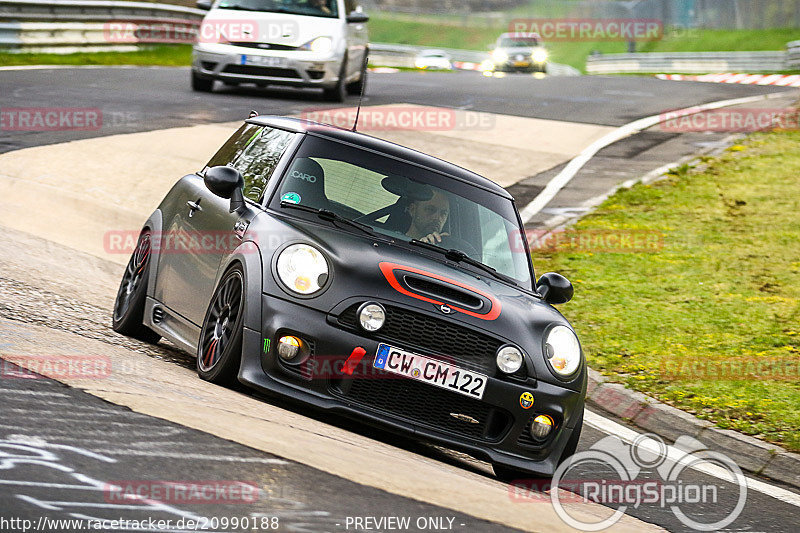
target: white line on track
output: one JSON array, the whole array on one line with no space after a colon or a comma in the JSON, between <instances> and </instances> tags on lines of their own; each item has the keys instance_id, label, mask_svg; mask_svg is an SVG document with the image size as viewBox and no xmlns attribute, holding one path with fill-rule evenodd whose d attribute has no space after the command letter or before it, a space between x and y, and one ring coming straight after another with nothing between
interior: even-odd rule
<instances>
[{"instance_id":1,"label":"white line on track","mask_svg":"<svg viewBox=\"0 0 800 533\"><path fill-rule=\"evenodd\" d=\"M584 414L584 422L589 426L609 435L613 435L630 444L641 434L638 432L595 413L587 409ZM800 494L795 493L777 486L746 476L748 490L754 490L795 506L800 507ZM727 470L709 462L696 462L689 465L689 467L700 472L730 483L731 475ZM667 445L666 457L676 463L689 458L689 454L672 446ZM645 441L639 444L650 452L662 456L656 441Z\"/></svg>"},{"instance_id":2,"label":"white line on track","mask_svg":"<svg viewBox=\"0 0 800 533\"><path fill-rule=\"evenodd\" d=\"M150 457L169 458L191 460L205 460L210 461L233 462L284 465L289 464L289 461L280 459L253 457L236 457L228 456L199 454L176 452L166 452L137 450L115 449L92 449L96 452L116 456L137 456Z\"/></svg>"},{"instance_id":3,"label":"white line on track","mask_svg":"<svg viewBox=\"0 0 800 533\"><path fill-rule=\"evenodd\" d=\"M60 393L49 392L29 391L25 390L7 389L0 389L0 394L14 394L34 396L42 396L64 398L69 398L69 395L64 394Z\"/></svg>"},{"instance_id":4,"label":"white line on track","mask_svg":"<svg viewBox=\"0 0 800 533\"><path fill-rule=\"evenodd\" d=\"M520 212L523 223L527 223L547 205L572 179L583 166L600 150L628 136L658 124L663 120L663 116L659 114L642 118L620 127L595 141L569 162L565 168L549 181L543 190L529 203ZM671 117L687 116L713 109L754 102L785 95L781 93L772 93L772 94L724 100L669 112Z\"/></svg>"}]
</instances>

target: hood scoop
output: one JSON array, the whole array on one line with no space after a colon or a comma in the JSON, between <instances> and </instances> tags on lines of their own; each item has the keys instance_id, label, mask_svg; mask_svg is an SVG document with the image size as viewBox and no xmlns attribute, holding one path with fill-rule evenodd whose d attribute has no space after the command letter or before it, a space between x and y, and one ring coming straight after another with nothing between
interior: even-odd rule
<instances>
[{"instance_id":1,"label":"hood scoop","mask_svg":"<svg viewBox=\"0 0 800 533\"><path fill-rule=\"evenodd\" d=\"M492 305L488 300L474 293L459 289L449 284L437 282L427 278L410 274L406 274L402 278L407 289L417 294L452 304L478 312L488 308Z\"/></svg>"}]
</instances>

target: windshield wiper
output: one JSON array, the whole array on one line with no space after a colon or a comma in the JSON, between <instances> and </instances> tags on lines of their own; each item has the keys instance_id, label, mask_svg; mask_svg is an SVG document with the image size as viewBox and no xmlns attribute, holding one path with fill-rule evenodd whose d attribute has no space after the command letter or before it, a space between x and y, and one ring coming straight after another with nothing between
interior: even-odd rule
<instances>
[{"instance_id":1,"label":"windshield wiper","mask_svg":"<svg viewBox=\"0 0 800 533\"><path fill-rule=\"evenodd\" d=\"M369 226L349 219L341 216L334 212L326 209L321 209L285 201L280 201L280 208L287 208L296 209L315 214L321 219L327 221L335 223L339 222L350 226L356 228L373 237L377 236L376 232Z\"/></svg>"},{"instance_id":2,"label":"windshield wiper","mask_svg":"<svg viewBox=\"0 0 800 533\"><path fill-rule=\"evenodd\" d=\"M448 249L416 239L411 239L410 244L441 253L447 259L456 263L465 263L475 267L501 280L517 286L519 285L514 279L499 272L492 267L470 257L462 251L455 249Z\"/></svg>"}]
</instances>

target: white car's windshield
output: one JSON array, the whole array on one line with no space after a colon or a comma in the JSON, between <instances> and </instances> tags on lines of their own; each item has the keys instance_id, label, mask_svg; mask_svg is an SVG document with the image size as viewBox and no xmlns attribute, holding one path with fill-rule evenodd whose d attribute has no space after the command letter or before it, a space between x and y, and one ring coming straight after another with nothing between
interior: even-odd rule
<instances>
[{"instance_id":1,"label":"white car's windshield","mask_svg":"<svg viewBox=\"0 0 800 533\"><path fill-rule=\"evenodd\" d=\"M281 201L331 211L342 217L368 226L376 232L392 238L408 242L418 240L448 249L454 249L512 279L520 286L531 289L531 267L516 211L508 198L428 169L334 141L308 136L284 176L278 193L273 197L271 207L280 208Z\"/></svg>"},{"instance_id":2,"label":"white car's windshield","mask_svg":"<svg viewBox=\"0 0 800 533\"><path fill-rule=\"evenodd\" d=\"M538 46L540 42L535 38L516 38L506 37L500 39L499 46L503 48L533 47Z\"/></svg>"},{"instance_id":3,"label":"white car's windshield","mask_svg":"<svg viewBox=\"0 0 800 533\"><path fill-rule=\"evenodd\" d=\"M220 0L215 7L219 9L224 9L250 11L271 12L314 16L329 17L333 18L338 17L338 6L336 0Z\"/></svg>"}]
</instances>

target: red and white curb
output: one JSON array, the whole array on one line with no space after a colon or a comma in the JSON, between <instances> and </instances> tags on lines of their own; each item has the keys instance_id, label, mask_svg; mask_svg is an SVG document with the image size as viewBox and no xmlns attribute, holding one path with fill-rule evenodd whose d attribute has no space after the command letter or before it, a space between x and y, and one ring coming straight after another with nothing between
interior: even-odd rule
<instances>
[{"instance_id":1,"label":"red and white curb","mask_svg":"<svg viewBox=\"0 0 800 533\"><path fill-rule=\"evenodd\" d=\"M484 70L481 63L456 61L452 62L454 68L461 70L479 71Z\"/></svg>"},{"instance_id":2,"label":"red and white curb","mask_svg":"<svg viewBox=\"0 0 800 533\"><path fill-rule=\"evenodd\" d=\"M764 85L795 87L800 87L800 75L760 74L724 73L719 73L715 74L695 75L665 74L657 74L656 77L663 80L688 81L739 84Z\"/></svg>"}]
</instances>

